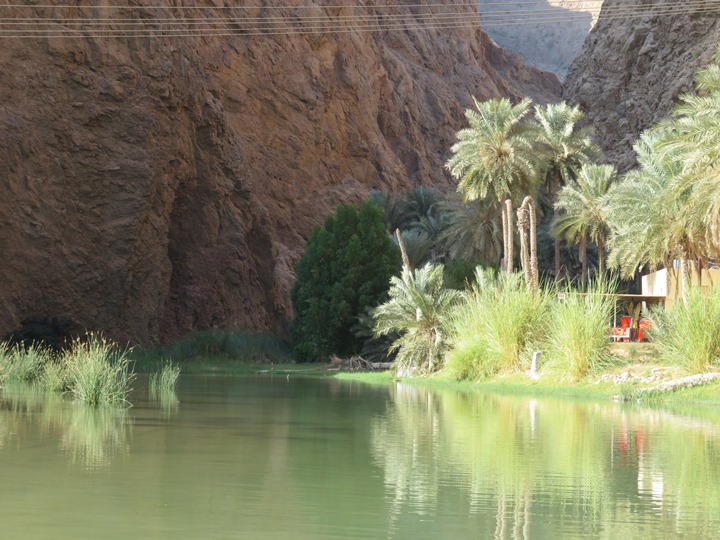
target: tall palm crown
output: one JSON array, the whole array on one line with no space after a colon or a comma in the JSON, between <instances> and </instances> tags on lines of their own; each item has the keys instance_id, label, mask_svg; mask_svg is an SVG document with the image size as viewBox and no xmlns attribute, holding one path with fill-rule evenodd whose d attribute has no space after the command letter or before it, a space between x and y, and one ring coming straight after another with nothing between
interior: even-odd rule
<instances>
[{"instance_id":1,"label":"tall palm crown","mask_svg":"<svg viewBox=\"0 0 720 540\"><path fill-rule=\"evenodd\" d=\"M467 200L485 199L490 191L499 202L503 197L516 195L533 183L536 177L536 165L528 125L520 122L528 112L531 101L526 98L516 105L504 98L480 102L473 98L476 110L468 109L465 114L471 127L459 131L457 135L458 142L451 147L452 155L445 166L459 182L458 189Z\"/></svg>"},{"instance_id":2,"label":"tall palm crown","mask_svg":"<svg viewBox=\"0 0 720 540\"><path fill-rule=\"evenodd\" d=\"M662 265L671 266L674 259L686 260L701 257L705 250L705 236L702 220L692 213L686 211L691 195L690 188L680 189L684 165L681 151L668 143L677 135L665 129L669 126L665 124L653 130L646 131L634 146L640 168L626 174L607 199L608 216L611 225L610 250L609 260L611 265L619 267L624 277L631 277L640 266L648 265L652 268Z\"/></svg>"},{"instance_id":3,"label":"tall palm crown","mask_svg":"<svg viewBox=\"0 0 720 540\"><path fill-rule=\"evenodd\" d=\"M617 175L614 167L609 165L584 165L580 170L578 176L574 182L564 187L558 194L555 206L557 213L553 223L553 231L556 236L565 240L571 244L581 244L581 259L583 266L583 281L586 282L587 263L586 256L586 243L589 239L597 244L599 253L600 273L604 273L604 248L608 236L610 232L607 215L607 197L616 179Z\"/></svg>"},{"instance_id":4,"label":"tall palm crown","mask_svg":"<svg viewBox=\"0 0 720 540\"><path fill-rule=\"evenodd\" d=\"M481 200L464 203L458 200L450 199L440 204L440 209L445 215L444 226L438 238L438 243L448 255L450 259L481 259L487 261L499 261L502 254L502 225L498 206L486 200Z\"/></svg>"},{"instance_id":5,"label":"tall palm crown","mask_svg":"<svg viewBox=\"0 0 720 540\"><path fill-rule=\"evenodd\" d=\"M536 128L535 139L543 165L542 175L544 188L539 191L538 208L542 217L552 213L555 194L563 186L573 181L583 165L600 156L601 152L590 140L590 128L578 128L577 123L582 119L583 114L578 107L569 106L564 102L556 104L549 104L544 107L536 106L535 111ZM560 240L555 238L554 263L556 278L560 276L561 267L560 258Z\"/></svg>"},{"instance_id":6,"label":"tall palm crown","mask_svg":"<svg viewBox=\"0 0 720 540\"><path fill-rule=\"evenodd\" d=\"M660 150L676 152L684 164L675 187L676 193L688 192L690 198L684 212L693 215L686 218L695 222L699 220L704 222L706 230L707 248L713 255L720 255L720 64L720 45L715 55L716 64L712 64L698 72L696 87L701 94L686 94L680 97L680 103L675 110L675 118L666 124L669 133Z\"/></svg>"},{"instance_id":7,"label":"tall palm crown","mask_svg":"<svg viewBox=\"0 0 720 540\"><path fill-rule=\"evenodd\" d=\"M545 163L544 172L545 183L547 188L554 191L574 179L583 165L590 162L600 154L599 149L591 141L589 128L578 128L577 123L582 119L583 114L578 107L569 106L564 102L556 104L549 104L544 107L535 106L535 117L537 124L537 130L534 135L535 140Z\"/></svg>"}]
</instances>

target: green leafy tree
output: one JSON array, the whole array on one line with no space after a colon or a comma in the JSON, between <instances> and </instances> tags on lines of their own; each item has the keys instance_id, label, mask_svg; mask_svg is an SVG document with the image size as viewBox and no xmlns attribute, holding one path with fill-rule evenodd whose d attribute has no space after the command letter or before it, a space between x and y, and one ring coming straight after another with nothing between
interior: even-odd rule
<instances>
[{"instance_id":1,"label":"green leafy tree","mask_svg":"<svg viewBox=\"0 0 720 540\"><path fill-rule=\"evenodd\" d=\"M350 205L339 205L335 215L329 217L323 226L314 229L308 242L305 253L296 266L297 279L291 294L295 316L290 328L291 336L296 344L295 355L299 361L314 361L326 359L331 353L343 356L360 353L363 343L352 330L358 316L386 299L390 278L400 268L400 254L389 238L382 220L382 211L373 202L365 201L359 209Z\"/></svg>"},{"instance_id":2,"label":"green leafy tree","mask_svg":"<svg viewBox=\"0 0 720 540\"><path fill-rule=\"evenodd\" d=\"M588 282L587 254L587 243L589 239L598 245L599 273L603 276L605 269L605 260L604 251L610 231L607 214L607 195L617 176L614 167L609 165L584 165L574 183L565 186L558 194L555 206L557 212L553 227L556 237L563 239L572 245L579 244L582 269L581 281L584 285Z\"/></svg>"}]
</instances>

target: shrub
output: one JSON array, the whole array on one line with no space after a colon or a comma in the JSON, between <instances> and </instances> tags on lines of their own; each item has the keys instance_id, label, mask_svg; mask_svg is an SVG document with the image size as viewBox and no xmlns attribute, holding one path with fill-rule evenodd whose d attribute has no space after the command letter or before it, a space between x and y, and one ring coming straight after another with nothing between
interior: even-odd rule
<instances>
[{"instance_id":1,"label":"shrub","mask_svg":"<svg viewBox=\"0 0 720 540\"><path fill-rule=\"evenodd\" d=\"M290 328L291 335L296 345L296 360L301 361L314 361L324 359L333 354L345 356L356 354L362 349L363 342L351 331L357 319L368 307L373 307L386 300L390 277L400 268L400 251L393 245L383 225L381 210L370 201L365 201L359 209L353 206L339 205L335 215L329 217L323 226L314 229L308 242L305 253L296 266L297 278L291 294L295 316Z\"/></svg>"},{"instance_id":2,"label":"shrub","mask_svg":"<svg viewBox=\"0 0 720 540\"><path fill-rule=\"evenodd\" d=\"M614 284L601 281L591 281L588 286L587 293L569 292L553 304L550 329L546 346L547 364L562 373L570 375L572 379L577 380L608 365L611 361L609 331L609 325L614 307L614 301L608 294L615 290Z\"/></svg>"},{"instance_id":3,"label":"shrub","mask_svg":"<svg viewBox=\"0 0 720 540\"><path fill-rule=\"evenodd\" d=\"M664 313L657 310L652 310L649 317L654 326L651 335L657 346L661 359L669 363L683 366L693 373L702 373L711 366L720 364L720 291L715 289L705 296L698 288L693 288L687 295L687 303L680 302Z\"/></svg>"}]
</instances>

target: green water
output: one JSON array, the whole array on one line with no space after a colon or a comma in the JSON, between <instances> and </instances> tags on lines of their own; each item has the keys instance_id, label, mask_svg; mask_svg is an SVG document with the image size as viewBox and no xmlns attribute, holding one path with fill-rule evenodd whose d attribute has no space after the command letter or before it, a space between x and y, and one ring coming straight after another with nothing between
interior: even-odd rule
<instances>
[{"instance_id":1,"label":"green water","mask_svg":"<svg viewBox=\"0 0 720 540\"><path fill-rule=\"evenodd\" d=\"M689 413L622 407L616 404L527 399L486 394L435 393L402 385L385 389L327 379L183 377L176 396L149 397L144 391L133 392L131 410L94 410L58 399L49 399L18 388L6 388L0 395L0 539L173 539L474 538L720 538L720 413L700 411Z\"/></svg>"}]
</instances>

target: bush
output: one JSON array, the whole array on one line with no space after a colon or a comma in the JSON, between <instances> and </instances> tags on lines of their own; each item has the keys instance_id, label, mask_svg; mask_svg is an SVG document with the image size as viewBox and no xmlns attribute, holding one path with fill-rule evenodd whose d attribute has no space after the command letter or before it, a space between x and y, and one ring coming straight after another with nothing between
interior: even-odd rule
<instances>
[{"instance_id":1,"label":"bush","mask_svg":"<svg viewBox=\"0 0 720 540\"><path fill-rule=\"evenodd\" d=\"M615 284L607 284L601 281L590 282L586 294L570 292L553 304L550 329L546 349L548 365L562 373L567 374L574 380L580 379L591 373L609 365L612 358L610 354L609 323L612 317L614 306L614 299L607 294L615 291Z\"/></svg>"},{"instance_id":2,"label":"bush","mask_svg":"<svg viewBox=\"0 0 720 540\"><path fill-rule=\"evenodd\" d=\"M400 251L393 245L384 227L381 210L370 201L365 201L359 209L353 206L339 205L335 215L328 218L323 226L315 228L308 242L304 256L298 261L296 268L297 279L292 291L292 299L295 317L289 330L296 345L295 354L297 361L314 361L326 359L331 354L347 356L359 353L364 343L351 331L359 315L387 299L390 277L400 269Z\"/></svg>"},{"instance_id":3,"label":"bush","mask_svg":"<svg viewBox=\"0 0 720 540\"><path fill-rule=\"evenodd\" d=\"M651 335L657 346L661 359L668 363L683 366L693 373L702 373L712 366L720 364L720 290L714 289L706 296L697 288L693 288L687 295L687 303L679 302L666 312L651 310L650 319L653 324Z\"/></svg>"}]
</instances>

